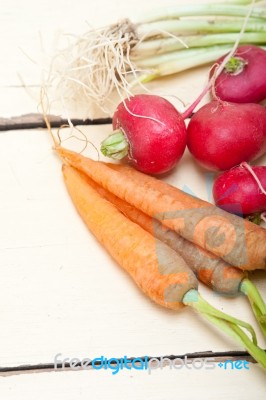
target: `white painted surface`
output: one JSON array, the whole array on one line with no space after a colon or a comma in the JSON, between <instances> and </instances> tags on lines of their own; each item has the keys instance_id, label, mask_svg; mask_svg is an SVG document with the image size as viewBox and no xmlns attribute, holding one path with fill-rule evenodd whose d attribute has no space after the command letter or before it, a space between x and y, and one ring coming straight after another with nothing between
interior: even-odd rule
<instances>
[{"instance_id":1,"label":"white painted surface","mask_svg":"<svg viewBox=\"0 0 266 400\"><path fill-rule=\"evenodd\" d=\"M152 400L156 399L165 400L182 398L182 400L201 399L209 400L213 399L222 400L229 398L249 400L251 395L258 400L264 400L266 387L265 380L265 374L252 366L249 371L230 371L217 370L205 371L171 370L167 368L160 370L152 371L150 375L145 371L124 371L113 376L110 371L94 371L37 373L26 375L13 376L6 378L0 378L0 389L2 398L16 400L46 400L50 398L58 400L84 400L89 398L97 400L113 399L146 400Z\"/></svg>"},{"instance_id":2,"label":"white painted surface","mask_svg":"<svg viewBox=\"0 0 266 400\"><path fill-rule=\"evenodd\" d=\"M60 353L67 357L84 357L158 356L208 350L217 351L242 349L187 308L177 314L154 305L142 294L96 242L77 215L63 185L60 168L60 162L52 152L50 139L45 130L4 132L0 134L0 260L0 322L0 367L6 367L53 362L55 354ZM233 371L229 373L216 369L212 371L171 371L167 369L154 372L151 376L143 372L122 372L117 376L97 371L25 374L0 378L0 393L4 399L61 399L106 398L165 399L181 397L185 399L198 398L220 398L231 397L247 399L252 396L258 400L265 397L265 376L256 364L248 371ZM39 82L39 67L31 63L19 49L36 59L43 55L38 35L38 30L45 39L47 55L51 50L57 30L81 32L87 20L98 26L115 21L121 17L131 15L139 3L142 11L154 5L163 5L161 0L146 3L102 0L95 2L79 0L75 2L66 1L24 2L3 0L1 4L0 19L0 33L2 40L0 71L0 116L6 117L37 111L38 87L22 88L17 73L19 72L26 84L36 86ZM207 177L186 155L175 172L165 179L182 188L185 184L199 197L208 198ZM206 79L202 69L178 76L174 81L151 85L153 91L171 93L176 83L180 97L188 104L201 89ZM223 299L201 286L201 291L211 303L221 309L256 325L245 298ZM109 126L82 128L97 147L110 130ZM253 278L266 298L265 273L256 272ZM265 347L265 342L258 332L259 343ZM37 97L29 97L28 90ZM94 149L88 152L95 157ZM265 157L259 163L266 163ZM168 0L169 4L178 2Z\"/></svg>"},{"instance_id":3,"label":"white painted surface","mask_svg":"<svg viewBox=\"0 0 266 400\"><path fill-rule=\"evenodd\" d=\"M2 222L0 242L3 262L0 296L0 304L5 304L2 314L3 322L1 330L3 338L0 342L1 366L52 361L55 354L61 352L68 356L80 356L84 354L95 357L104 352L105 356L179 354L195 351L241 349L203 321L189 309L177 314L160 308L144 297L125 274L115 264L90 234L77 215L67 194L61 177L60 162L53 153L50 138L45 130L11 131L0 135L1 160L0 165L1 187L5 188L1 196L0 218ZM190 155L186 154L176 171L165 179L182 188L185 184L199 197L208 198L207 188L208 178L192 161ZM221 298L202 288L212 303L232 314L254 322L244 298L232 300ZM110 129L109 125L81 128L97 146ZM262 273L254 273L263 294L266 288ZM95 151L92 147L87 153L95 157Z\"/></svg>"}]
</instances>

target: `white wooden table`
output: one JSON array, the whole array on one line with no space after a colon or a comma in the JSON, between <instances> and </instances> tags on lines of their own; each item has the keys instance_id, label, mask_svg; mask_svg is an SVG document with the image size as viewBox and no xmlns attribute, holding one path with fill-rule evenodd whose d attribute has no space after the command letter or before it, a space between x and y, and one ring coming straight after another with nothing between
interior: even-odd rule
<instances>
[{"instance_id":1,"label":"white wooden table","mask_svg":"<svg viewBox=\"0 0 266 400\"><path fill-rule=\"evenodd\" d=\"M115 375L109 370L94 371L53 370L55 354L70 358L119 357L155 357L178 356L190 353L224 352L226 360L230 351L240 352L244 350L207 323L191 310L185 309L178 314L161 308L150 302L118 267L87 230L77 215L67 194L62 180L60 162L53 153L51 139L45 129L18 129L0 132L0 276L0 369L0 396L4 399L104 399L108 398L125 399L218 399L265 399L266 375L256 364L250 364L250 370L188 369L172 370L168 367L151 371L124 370ZM52 52L57 31L82 32L86 26L86 20L97 27L131 15L138 10L144 12L152 7L165 4L162 0L126 2L121 0L100 0L93 2L88 0L35 2L31 0L2 0L0 14L1 59L0 66L0 117L7 118L37 112L40 77L39 59ZM179 96L188 105L206 82L207 67L181 74L170 81L166 79L150 85L151 91ZM175 171L165 179L181 188L187 187L198 196L210 200L211 177L195 165L187 153ZM229 299L220 297L201 285L201 291L209 301L220 309L256 325L245 298ZM81 127L88 137L97 147L110 130L110 125ZM257 272L251 276L266 298L265 273ZM258 331L259 344L265 348L266 344ZM168 0L168 4L181 3L181 0ZM257 162L262 166L266 161L265 157ZM91 148L88 153L95 157L95 151Z\"/></svg>"}]
</instances>

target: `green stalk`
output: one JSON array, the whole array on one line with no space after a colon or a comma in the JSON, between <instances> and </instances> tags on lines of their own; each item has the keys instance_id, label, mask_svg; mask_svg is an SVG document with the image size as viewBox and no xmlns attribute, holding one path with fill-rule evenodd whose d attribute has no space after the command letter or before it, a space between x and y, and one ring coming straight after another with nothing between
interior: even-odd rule
<instances>
[{"instance_id":1,"label":"green stalk","mask_svg":"<svg viewBox=\"0 0 266 400\"><path fill-rule=\"evenodd\" d=\"M208 303L202 298L197 290L192 289L187 292L183 298L183 303L191 307L202 314L202 315L232 338L240 343L258 363L266 369L266 353L257 344L255 333L252 327L248 324L244 322L234 318L216 309ZM241 328L242 327L246 328L251 334L253 341L250 340L250 339Z\"/></svg>"},{"instance_id":2,"label":"green stalk","mask_svg":"<svg viewBox=\"0 0 266 400\"><path fill-rule=\"evenodd\" d=\"M207 314L203 314L204 317L224 332L230 337L232 338L242 345L255 360L266 370L266 354L264 350L258 346L253 343L241 329L237 326L233 324Z\"/></svg>"},{"instance_id":3,"label":"green stalk","mask_svg":"<svg viewBox=\"0 0 266 400\"><path fill-rule=\"evenodd\" d=\"M219 54L224 54L232 48L229 44L227 45L219 45L215 46L205 47L190 49L185 49L177 51L167 53L153 56L143 59L137 60L135 62L138 67L143 68L149 68L154 67L160 69L160 65L165 65L169 64L173 62L182 65L182 62L186 62L186 60L190 58L194 58L194 61L197 62L197 58L200 57L204 60L207 59L208 61L210 56L213 60L213 55Z\"/></svg>"},{"instance_id":4,"label":"green stalk","mask_svg":"<svg viewBox=\"0 0 266 400\"><path fill-rule=\"evenodd\" d=\"M162 63L154 67L140 75L138 79L135 80L130 83L130 87L132 87L140 82L142 83L146 83L153 80L163 76L167 76L175 73L180 72L216 61L216 59L222 56L232 48L229 46L214 46L214 48L209 48L204 51L203 52L201 48L199 53L194 53L190 57L186 57L183 59L174 59L174 60ZM144 68L144 66L140 66L136 63L137 67ZM148 67L145 68L149 69Z\"/></svg>"},{"instance_id":5,"label":"green stalk","mask_svg":"<svg viewBox=\"0 0 266 400\"><path fill-rule=\"evenodd\" d=\"M250 280L246 278L241 283L240 287L240 291L245 294L248 298L254 313L259 324L262 332L265 337L266 337L266 305L257 288Z\"/></svg>"},{"instance_id":6,"label":"green stalk","mask_svg":"<svg viewBox=\"0 0 266 400\"><path fill-rule=\"evenodd\" d=\"M166 19L183 18L181 17L202 16L210 15L217 16L244 17L245 17L248 11L247 6L236 5L232 4L213 4L182 4L166 7L149 12L141 22L151 22L160 21ZM265 8L256 7L255 6L251 12L250 17L255 18L266 18L266 12Z\"/></svg>"},{"instance_id":7,"label":"green stalk","mask_svg":"<svg viewBox=\"0 0 266 400\"><path fill-rule=\"evenodd\" d=\"M137 45L133 48L130 56L132 60L138 60L136 59L146 58L150 56L157 55L178 50L184 50L184 44L188 46L189 49L194 48L233 43L239 38L239 33L219 33L215 34L199 35L182 36L182 42L177 39L179 38L167 38L144 41ZM240 43L262 44L266 44L266 32L247 32L242 35L240 39Z\"/></svg>"},{"instance_id":8,"label":"green stalk","mask_svg":"<svg viewBox=\"0 0 266 400\"><path fill-rule=\"evenodd\" d=\"M101 146L100 149L102 153L104 156L112 158L116 160L120 160L124 158L128 153L129 147L128 143L124 134L121 130L116 130L111 134L104 140L101 142Z\"/></svg>"},{"instance_id":9,"label":"green stalk","mask_svg":"<svg viewBox=\"0 0 266 400\"><path fill-rule=\"evenodd\" d=\"M167 61L158 65L148 66L150 61L145 60L146 65L144 69L144 64L143 60L139 61L140 60L136 61L136 66L143 70L142 74L140 74L138 78L131 81L129 85L129 89L140 83L146 83L152 81L161 77L166 76L204 65L208 64L217 60L217 58L222 57L226 53L231 50L231 46L230 45L226 46L218 46L206 47L204 52L201 48L198 53L193 53L193 56L189 57L177 58L179 57L174 58L170 61ZM260 46L261 48L266 49L266 46Z\"/></svg>"},{"instance_id":10,"label":"green stalk","mask_svg":"<svg viewBox=\"0 0 266 400\"><path fill-rule=\"evenodd\" d=\"M183 299L183 303L192 307L201 313L210 315L215 317L242 327L248 330L251 334L253 343L257 346L257 341L255 332L251 325L245 322L231 316L220 311L214 307L201 297L200 293L195 289L190 289L185 295Z\"/></svg>"},{"instance_id":11,"label":"green stalk","mask_svg":"<svg viewBox=\"0 0 266 400\"><path fill-rule=\"evenodd\" d=\"M240 32L243 25L244 19L221 20L209 19L202 19L174 20L176 19L155 22L139 25L137 28L137 36L140 38L144 37L145 39L160 35L164 37L175 35L199 35L207 33L225 33ZM246 25L245 32L266 32L266 27L265 20L249 20ZM266 8L265 13L266 15Z\"/></svg>"},{"instance_id":12,"label":"green stalk","mask_svg":"<svg viewBox=\"0 0 266 400\"><path fill-rule=\"evenodd\" d=\"M170 6L151 11L145 15L145 18L141 17L139 21L133 21L139 23L144 23L176 18L194 16L225 16L244 17L247 15L248 7L244 5L227 4L223 3L219 4L218 3L214 4L198 4L190 5L185 4L173 6ZM251 18L266 18L266 12L265 8L259 7L254 7L251 13Z\"/></svg>"}]
</instances>

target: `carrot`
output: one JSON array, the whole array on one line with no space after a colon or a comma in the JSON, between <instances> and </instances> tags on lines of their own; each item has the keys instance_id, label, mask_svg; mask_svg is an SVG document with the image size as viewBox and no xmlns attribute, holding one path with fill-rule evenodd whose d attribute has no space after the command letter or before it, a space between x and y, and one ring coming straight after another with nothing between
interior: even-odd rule
<instances>
[{"instance_id":1,"label":"carrot","mask_svg":"<svg viewBox=\"0 0 266 400\"><path fill-rule=\"evenodd\" d=\"M187 291L198 286L197 280L194 274L186 265L185 261L174 251L168 248L160 242L156 242L154 238L135 223L129 223L128 219L116 209L116 207L106 200L100 197L98 193L89 186L87 184L86 180L80 176L77 171L64 165L63 171L66 184L73 201L77 208L81 216L92 232L99 241L122 267L129 273L141 289L153 300L157 303L168 308L178 309L183 306L182 299ZM165 255L166 262L158 264L158 251ZM175 301L167 300L175 298Z\"/></svg>"},{"instance_id":2,"label":"carrot","mask_svg":"<svg viewBox=\"0 0 266 400\"><path fill-rule=\"evenodd\" d=\"M266 315L266 305L255 285L248 279L245 272L228 264L223 260L213 256L211 253L190 242L183 238L175 232L162 226L161 222L150 217L106 190L97 184L84 174L80 172L85 180L103 197L112 203L127 217L174 250L182 257L198 278L202 282L217 292L229 296L235 296L240 293L244 294L247 296L256 318L265 337L266 337L266 321L264 320Z\"/></svg>"},{"instance_id":3,"label":"carrot","mask_svg":"<svg viewBox=\"0 0 266 400\"><path fill-rule=\"evenodd\" d=\"M206 318L244 346L249 352L262 366L266 369L266 353L257 345L254 331L250 325L219 311L203 300L197 290L197 280L193 273L182 258L173 250L166 245L159 241L138 225L131 221L125 216L111 203L105 199L94 189L88 183L75 169L69 166L63 166L64 179L69 193L77 210L87 226L113 257L129 274L146 295L159 304L177 311L184 304L192 307L203 314ZM253 342L242 329L244 327L252 334Z\"/></svg>"},{"instance_id":4,"label":"carrot","mask_svg":"<svg viewBox=\"0 0 266 400\"><path fill-rule=\"evenodd\" d=\"M68 163L83 172L103 187L148 215L161 220L163 225L173 230L186 239L209 251L234 266L249 270L266 268L266 230L216 207L204 201L191 196L157 179L134 170L130 168L131 179L128 174L124 174L124 166L110 168L108 164L90 159L76 153L57 146L55 151ZM218 243L223 237L223 243Z\"/></svg>"}]
</instances>

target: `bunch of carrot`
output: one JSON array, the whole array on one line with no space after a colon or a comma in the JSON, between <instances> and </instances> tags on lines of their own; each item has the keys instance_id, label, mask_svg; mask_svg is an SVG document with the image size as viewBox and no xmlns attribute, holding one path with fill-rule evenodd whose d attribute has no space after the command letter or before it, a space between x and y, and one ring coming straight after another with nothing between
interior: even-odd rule
<instances>
[{"instance_id":1,"label":"bunch of carrot","mask_svg":"<svg viewBox=\"0 0 266 400\"><path fill-rule=\"evenodd\" d=\"M266 354L257 344L255 332L250 325L217 310L204 300L198 292L198 281L196 275L205 283L222 293L233 295L240 291L247 295L264 334L266 335L266 306L257 289L236 266L244 270L259 268L266 269L266 230L219 209L208 203L190 196L163 182L139 172L127 166L110 164L92 160L74 152L67 150L56 144L55 150L64 162L63 171L65 182L70 195L81 217L95 236L113 257L129 274L140 288L154 301L163 306L176 310L185 305L191 306L202 314L210 321L244 346L247 351L266 369ZM206 237L211 230L212 236L223 235L224 243L212 243ZM251 338L244 332L243 327L249 331Z\"/></svg>"}]
</instances>

